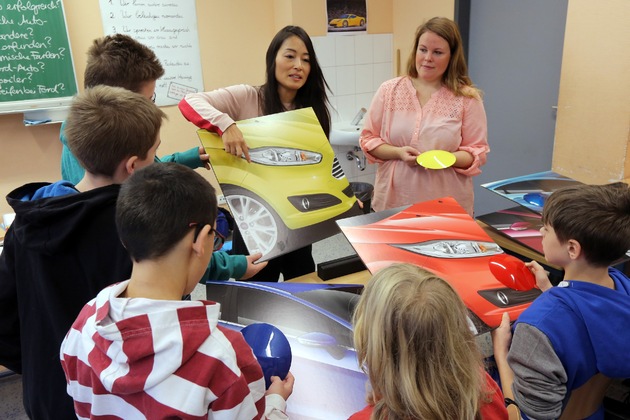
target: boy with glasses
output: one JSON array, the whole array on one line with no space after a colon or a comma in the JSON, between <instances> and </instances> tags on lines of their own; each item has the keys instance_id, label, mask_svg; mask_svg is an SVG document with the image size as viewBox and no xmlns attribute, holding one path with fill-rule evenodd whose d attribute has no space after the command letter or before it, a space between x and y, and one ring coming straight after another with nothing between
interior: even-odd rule
<instances>
[{"instance_id":1,"label":"boy with glasses","mask_svg":"<svg viewBox=\"0 0 630 420\"><path fill-rule=\"evenodd\" d=\"M285 380L274 376L267 392L261 368L241 333L217 325L220 314L220 304L207 301L181 301L181 296L193 290L221 242L216 233L217 200L213 187L199 174L181 165L168 163L151 166L138 172L123 184L117 201L116 222L119 235L134 263L130 279L105 288L83 308L61 345L61 361L68 383L68 392L74 399L78 418L90 418L94 415L131 418L285 418L286 400L292 392L294 379L290 372Z\"/></svg>"}]
</instances>

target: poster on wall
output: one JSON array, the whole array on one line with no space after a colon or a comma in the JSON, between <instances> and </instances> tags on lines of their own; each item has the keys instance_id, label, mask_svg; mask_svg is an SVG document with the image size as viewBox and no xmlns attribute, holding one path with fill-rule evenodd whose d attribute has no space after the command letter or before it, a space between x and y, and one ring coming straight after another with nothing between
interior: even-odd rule
<instances>
[{"instance_id":1,"label":"poster on wall","mask_svg":"<svg viewBox=\"0 0 630 420\"><path fill-rule=\"evenodd\" d=\"M250 254L262 252L264 261L300 248L339 233L335 220L356 215L362 213L351 187L312 108L305 108L236 122L249 148L251 163L242 156L238 157L225 152L222 140L218 134L204 130L197 130L200 140L210 158L211 166L224 195L227 204Z\"/></svg>"},{"instance_id":2,"label":"poster on wall","mask_svg":"<svg viewBox=\"0 0 630 420\"><path fill-rule=\"evenodd\" d=\"M203 91L203 83L198 36L195 0L179 0L175 2L147 2L100 0L101 16L105 35L112 35L118 33L130 36L152 49L157 56L165 70L165 74L156 82L155 103L159 106L176 105L187 93Z\"/></svg>"},{"instance_id":3,"label":"poster on wall","mask_svg":"<svg viewBox=\"0 0 630 420\"><path fill-rule=\"evenodd\" d=\"M328 33L341 33L366 32L367 28L367 9L366 0L327 0L327 11Z\"/></svg>"}]
</instances>

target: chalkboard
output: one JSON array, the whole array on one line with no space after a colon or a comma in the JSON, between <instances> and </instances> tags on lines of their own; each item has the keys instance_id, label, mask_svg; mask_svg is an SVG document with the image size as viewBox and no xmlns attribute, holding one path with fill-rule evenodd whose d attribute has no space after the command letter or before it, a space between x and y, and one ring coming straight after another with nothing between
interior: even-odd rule
<instances>
[{"instance_id":1,"label":"chalkboard","mask_svg":"<svg viewBox=\"0 0 630 420\"><path fill-rule=\"evenodd\" d=\"M33 110L68 106L78 90L68 36L62 0L1 0L0 5L0 113L14 113Z\"/></svg>"}]
</instances>

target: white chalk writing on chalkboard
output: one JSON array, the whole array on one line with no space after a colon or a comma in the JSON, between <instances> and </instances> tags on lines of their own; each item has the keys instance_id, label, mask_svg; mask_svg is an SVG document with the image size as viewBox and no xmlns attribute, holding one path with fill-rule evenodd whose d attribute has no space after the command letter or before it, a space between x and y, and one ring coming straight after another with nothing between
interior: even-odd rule
<instances>
[{"instance_id":1,"label":"white chalk writing on chalkboard","mask_svg":"<svg viewBox=\"0 0 630 420\"><path fill-rule=\"evenodd\" d=\"M172 105L178 103L185 93L203 90L203 83L198 38L195 0L166 1L154 0L100 0L101 15L105 34L121 33L128 35L151 48L158 57L165 70L165 75L156 83L156 104L161 105Z\"/></svg>"},{"instance_id":2,"label":"white chalk writing on chalkboard","mask_svg":"<svg viewBox=\"0 0 630 420\"><path fill-rule=\"evenodd\" d=\"M4 0L0 6L0 112L14 112L41 107L60 105L68 103L73 95L78 92L67 32L62 0Z\"/></svg>"}]
</instances>

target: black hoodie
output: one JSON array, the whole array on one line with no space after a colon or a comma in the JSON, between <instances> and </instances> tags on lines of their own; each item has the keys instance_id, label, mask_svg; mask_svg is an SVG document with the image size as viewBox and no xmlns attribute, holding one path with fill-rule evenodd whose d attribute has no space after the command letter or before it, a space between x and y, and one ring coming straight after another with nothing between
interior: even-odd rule
<instances>
[{"instance_id":1,"label":"black hoodie","mask_svg":"<svg viewBox=\"0 0 630 420\"><path fill-rule=\"evenodd\" d=\"M120 186L112 185L85 192L56 197L30 200L35 191L50 184L38 183L25 185L8 194L7 200L16 213L14 222L6 233L3 252L0 256L0 364L22 375L24 404L27 413L31 419L55 419L76 418L72 400L66 392L66 382L60 363L59 349L62 341L83 306L107 285L130 278L132 264L130 258L119 240L115 225L115 206Z\"/></svg>"}]
</instances>

